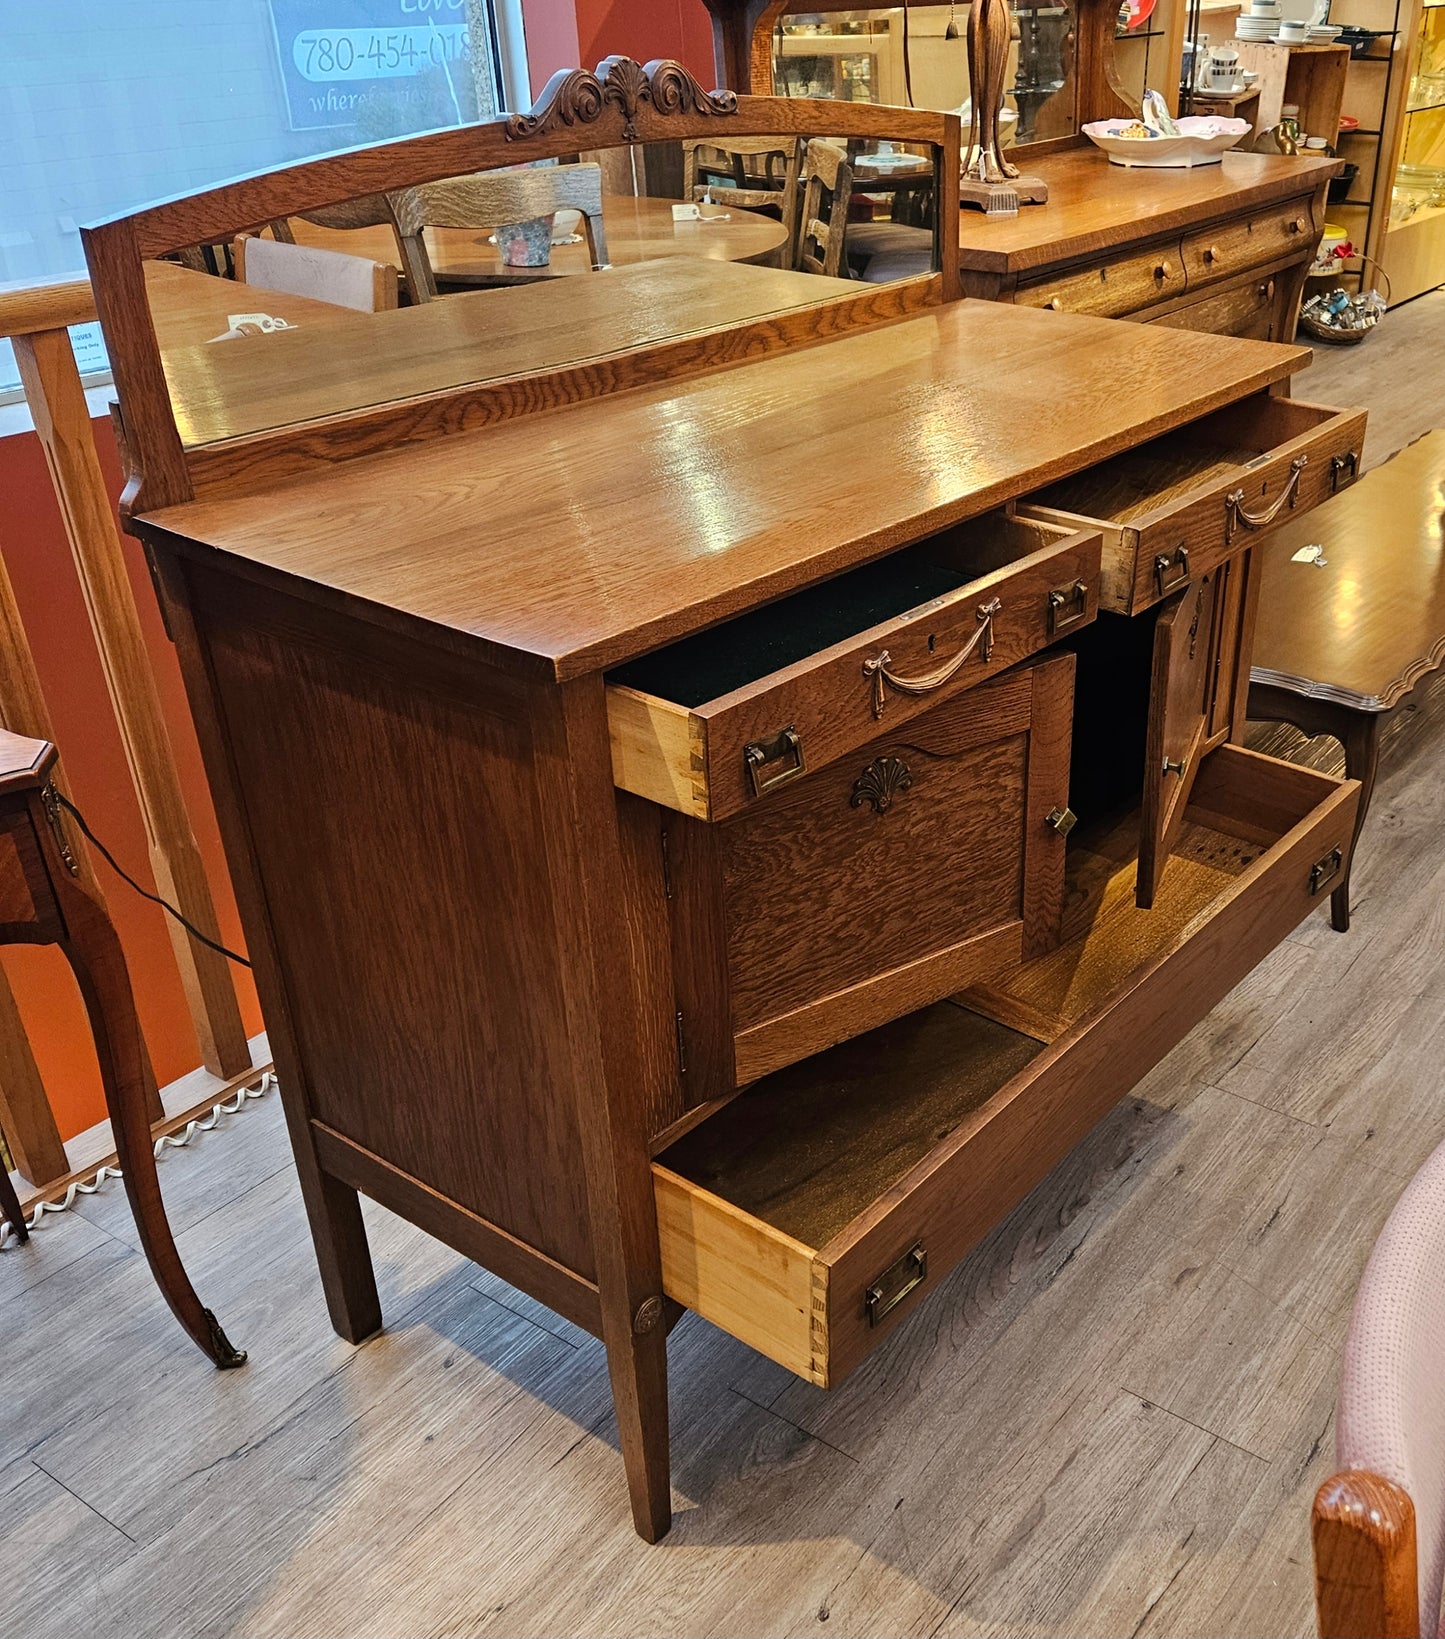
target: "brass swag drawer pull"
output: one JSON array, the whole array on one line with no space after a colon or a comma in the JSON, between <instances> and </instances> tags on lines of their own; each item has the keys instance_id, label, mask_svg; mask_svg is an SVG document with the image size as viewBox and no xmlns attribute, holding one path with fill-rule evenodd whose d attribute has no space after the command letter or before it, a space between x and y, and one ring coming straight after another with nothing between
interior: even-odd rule
<instances>
[{"instance_id":1,"label":"brass swag drawer pull","mask_svg":"<svg viewBox=\"0 0 1445 1639\"><path fill-rule=\"evenodd\" d=\"M995 597L976 611L978 627L955 656L934 671L911 678L905 678L890 670L891 656L887 649L876 657L863 662L862 672L872 683L872 713L875 719L882 718L886 701L886 685L901 693L916 696L929 693L943 686L957 674L977 648L985 662L990 658L992 646L992 621L1002 610L1001 600Z\"/></svg>"},{"instance_id":2,"label":"brass swag drawer pull","mask_svg":"<svg viewBox=\"0 0 1445 1639\"><path fill-rule=\"evenodd\" d=\"M1251 530L1260 530L1270 525L1286 506L1294 506L1303 471L1309 460L1308 455L1299 455L1291 463L1290 474L1284 488L1274 502L1258 513L1251 513L1244 505L1245 493L1242 488L1232 491L1226 498L1226 543L1232 541L1237 523Z\"/></svg>"},{"instance_id":3,"label":"brass swag drawer pull","mask_svg":"<svg viewBox=\"0 0 1445 1639\"><path fill-rule=\"evenodd\" d=\"M928 1261L926 1248L921 1241L915 1243L898 1261L881 1273L867 1289L865 1296L865 1306L869 1327L875 1327L921 1284L927 1275Z\"/></svg>"},{"instance_id":4,"label":"brass swag drawer pull","mask_svg":"<svg viewBox=\"0 0 1445 1639\"><path fill-rule=\"evenodd\" d=\"M748 743L744 748L744 756L754 795L760 797L781 785L801 776L807 769L801 738L791 723L772 737ZM764 776L763 769L774 762L782 762L786 765L773 773Z\"/></svg>"}]
</instances>

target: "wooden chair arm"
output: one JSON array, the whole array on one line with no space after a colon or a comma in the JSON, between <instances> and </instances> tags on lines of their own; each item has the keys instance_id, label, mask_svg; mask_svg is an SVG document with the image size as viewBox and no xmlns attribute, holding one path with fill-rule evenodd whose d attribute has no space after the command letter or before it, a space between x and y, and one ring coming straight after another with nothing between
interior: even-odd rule
<instances>
[{"instance_id":1,"label":"wooden chair arm","mask_svg":"<svg viewBox=\"0 0 1445 1639\"><path fill-rule=\"evenodd\" d=\"M1415 1509L1409 1494L1392 1482L1367 1470L1352 1468L1326 1479L1315 1497L1312 1520L1318 1629L1321 1639L1420 1639Z\"/></svg>"}]
</instances>

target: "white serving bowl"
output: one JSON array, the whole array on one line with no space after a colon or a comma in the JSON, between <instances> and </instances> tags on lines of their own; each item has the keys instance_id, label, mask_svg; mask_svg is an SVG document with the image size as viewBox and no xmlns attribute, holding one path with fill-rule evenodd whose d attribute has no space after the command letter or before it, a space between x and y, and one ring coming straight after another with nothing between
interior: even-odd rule
<instances>
[{"instance_id":1,"label":"white serving bowl","mask_svg":"<svg viewBox=\"0 0 1445 1639\"><path fill-rule=\"evenodd\" d=\"M1187 168L1220 163L1224 152L1236 145L1252 128L1249 121L1211 116L1191 116L1177 120L1180 136L1122 137L1116 134L1133 121L1118 118L1084 125L1083 132L1107 154L1111 163L1127 167L1148 168Z\"/></svg>"}]
</instances>

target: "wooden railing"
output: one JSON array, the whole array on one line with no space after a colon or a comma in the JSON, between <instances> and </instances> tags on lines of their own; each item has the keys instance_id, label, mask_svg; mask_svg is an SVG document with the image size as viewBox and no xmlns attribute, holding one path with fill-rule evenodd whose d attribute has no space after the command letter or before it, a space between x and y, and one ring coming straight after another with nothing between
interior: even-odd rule
<instances>
[{"instance_id":1,"label":"wooden railing","mask_svg":"<svg viewBox=\"0 0 1445 1639\"><path fill-rule=\"evenodd\" d=\"M28 406L46 457L144 823L157 891L209 938L220 940L216 911L186 806L137 609L67 327L96 319L90 284L82 278L24 287L0 287L0 337L12 340ZM41 1191L66 1179L70 1167L9 985L0 970L0 1127L19 1170ZM228 962L167 917L173 948L205 1068L222 1082L237 1082L267 1067L253 1065ZM0 563L0 725L31 737L56 739L7 571ZM78 852L86 880L96 886L92 862ZM153 1092L153 1120L162 1117L159 1097Z\"/></svg>"}]
</instances>

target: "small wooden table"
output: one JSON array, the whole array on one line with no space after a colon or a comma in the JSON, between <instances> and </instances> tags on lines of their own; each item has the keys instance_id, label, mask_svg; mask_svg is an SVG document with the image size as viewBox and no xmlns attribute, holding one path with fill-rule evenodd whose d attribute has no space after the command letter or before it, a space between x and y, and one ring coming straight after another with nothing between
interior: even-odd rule
<instances>
[{"instance_id":1,"label":"small wooden table","mask_svg":"<svg viewBox=\"0 0 1445 1639\"><path fill-rule=\"evenodd\" d=\"M115 1146L144 1255L167 1303L195 1345L222 1369L240 1366L247 1357L230 1343L212 1312L202 1306L184 1269L166 1217L158 1183L147 1104L147 1064L125 958L107 911L80 880L52 778L57 757L53 745L0 730L0 944L56 945L73 971L91 1028ZM0 1168L0 1210L25 1241L25 1222L7 1176Z\"/></svg>"},{"instance_id":2,"label":"small wooden table","mask_svg":"<svg viewBox=\"0 0 1445 1639\"><path fill-rule=\"evenodd\" d=\"M1290 722L1309 735L1329 733L1344 746L1347 777L1360 779L1362 790L1355 830L1356 842L1367 811L1377 770L1379 733L1384 718L1445 660L1445 430L1432 431L1307 516L1276 531L1261 548L1262 582L1249 700L1250 717ZM1332 924L1340 932L1349 927L1349 859L1332 898ZM1322 549L1317 563L1295 557L1315 545Z\"/></svg>"},{"instance_id":3,"label":"small wooden table","mask_svg":"<svg viewBox=\"0 0 1445 1639\"><path fill-rule=\"evenodd\" d=\"M763 262L787 241L787 230L780 220L728 206L700 220L673 220L671 199L603 194L603 218L609 266L615 268L663 258L681 257L730 262ZM586 242L555 246L547 267L513 268L502 263L496 245L489 242L490 227L474 229L427 228L424 236L435 278L442 283L526 283L592 271ZM332 229L297 219L291 224L297 242L399 265L396 241L389 228Z\"/></svg>"}]
</instances>

